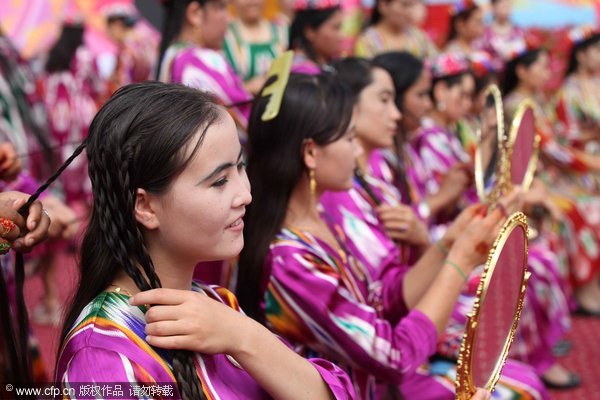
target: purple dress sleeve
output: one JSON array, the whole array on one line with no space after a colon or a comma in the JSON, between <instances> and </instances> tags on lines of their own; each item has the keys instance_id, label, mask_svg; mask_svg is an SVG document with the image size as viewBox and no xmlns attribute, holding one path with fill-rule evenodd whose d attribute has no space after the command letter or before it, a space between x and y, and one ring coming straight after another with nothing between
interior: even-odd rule
<instances>
[{"instance_id":1,"label":"purple dress sleeve","mask_svg":"<svg viewBox=\"0 0 600 400\"><path fill-rule=\"evenodd\" d=\"M428 359L435 351L437 333L434 324L418 310L413 310L395 326L379 316L377 310L357 297L356 289L349 281L349 267L343 268L336 259L333 265L315 253L290 243L289 245L277 244L270 254L272 269L266 292L265 315L270 327L288 339L307 346L316 351L339 360L346 365L366 371L373 375L390 382L400 382L403 374L414 370Z\"/></svg>"}]
</instances>

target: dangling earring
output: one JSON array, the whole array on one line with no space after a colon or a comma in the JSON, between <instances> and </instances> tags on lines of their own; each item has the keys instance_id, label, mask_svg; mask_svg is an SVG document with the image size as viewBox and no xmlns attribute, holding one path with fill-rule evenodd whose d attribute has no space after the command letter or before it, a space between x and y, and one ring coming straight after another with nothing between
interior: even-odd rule
<instances>
[{"instance_id":1,"label":"dangling earring","mask_svg":"<svg viewBox=\"0 0 600 400\"><path fill-rule=\"evenodd\" d=\"M309 190L311 198L312 199L314 200L316 193L317 184L315 176L315 170L310 168L309 173Z\"/></svg>"},{"instance_id":2,"label":"dangling earring","mask_svg":"<svg viewBox=\"0 0 600 400\"><path fill-rule=\"evenodd\" d=\"M446 107L444 102L443 101L439 101L441 102L438 102L436 106L438 110L438 111L443 112L445 111Z\"/></svg>"}]
</instances>

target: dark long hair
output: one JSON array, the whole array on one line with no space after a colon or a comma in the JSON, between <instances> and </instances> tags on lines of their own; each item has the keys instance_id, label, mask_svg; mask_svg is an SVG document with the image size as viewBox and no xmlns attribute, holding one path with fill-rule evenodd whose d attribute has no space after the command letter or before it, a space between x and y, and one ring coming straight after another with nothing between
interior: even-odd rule
<instances>
[{"instance_id":1,"label":"dark long hair","mask_svg":"<svg viewBox=\"0 0 600 400\"><path fill-rule=\"evenodd\" d=\"M570 52L569 58L569 62L568 66L566 70L565 77L569 76L577 70L579 66L577 55L580 51L584 51L600 42L600 33L595 33L589 38L580 43L573 46Z\"/></svg>"},{"instance_id":2,"label":"dark long hair","mask_svg":"<svg viewBox=\"0 0 600 400\"><path fill-rule=\"evenodd\" d=\"M451 16L449 27L449 32L448 37L446 43L447 43L456 38L458 34L456 26L458 22L465 22L469 20L469 18L480 8L476 5L469 7L462 11Z\"/></svg>"},{"instance_id":3,"label":"dark long hair","mask_svg":"<svg viewBox=\"0 0 600 400\"><path fill-rule=\"evenodd\" d=\"M351 89L355 97L358 97L363 90L373 82L373 65L371 61L363 58L355 57L349 57L335 61L331 65L336 72L336 76Z\"/></svg>"},{"instance_id":4,"label":"dark long hair","mask_svg":"<svg viewBox=\"0 0 600 400\"><path fill-rule=\"evenodd\" d=\"M518 66L523 66L528 67L536 62L541 54L546 51L544 48L536 48L525 53L509 61L506 65L502 82L502 92L504 96L510 94L517 86L519 82L519 79L517 75L517 70Z\"/></svg>"},{"instance_id":5,"label":"dark long hair","mask_svg":"<svg viewBox=\"0 0 600 400\"><path fill-rule=\"evenodd\" d=\"M83 44L84 27L80 24L64 24L61 34L49 53L45 68L48 73L64 71L69 70L77 49Z\"/></svg>"},{"instance_id":6,"label":"dark long hair","mask_svg":"<svg viewBox=\"0 0 600 400\"><path fill-rule=\"evenodd\" d=\"M162 2L164 14L161 42L159 48L159 55L156 73L158 78L159 76L165 52L168 48L180 34L185 20L187 7L191 3L195 1L201 5L205 4L207 0L167 0Z\"/></svg>"},{"instance_id":7,"label":"dark long hair","mask_svg":"<svg viewBox=\"0 0 600 400\"><path fill-rule=\"evenodd\" d=\"M397 107L402 113L406 112L404 105L404 98L406 91L412 87L417 81L425 68L423 62L408 52L388 52L376 56L373 60L373 65L386 70L392 78L396 93L395 102Z\"/></svg>"},{"instance_id":8,"label":"dark long hair","mask_svg":"<svg viewBox=\"0 0 600 400\"><path fill-rule=\"evenodd\" d=\"M372 62L374 66L385 69L391 76L394 84L395 92L395 104L402 114L404 119L415 117L405 109L404 100L407 91L416 83L423 72L425 67L424 63L419 59L413 55L407 52L388 52L375 57ZM394 138L394 151L398 162L394 165L396 174L395 184L406 199L407 204L411 202L409 184L407 180L406 175L403 147L407 140L408 135L401 120L398 126L398 133Z\"/></svg>"},{"instance_id":9,"label":"dark long hair","mask_svg":"<svg viewBox=\"0 0 600 400\"><path fill-rule=\"evenodd\" d=\"M92 122L87 140L89 171L93 189L94 199L93 212L82 243L80 258L81 273L79 286L67 315L61 337L61 346L83 308L107 287L121 271L125 271L141 291L162 287L145 245L141 230L136 221L134 214L136 190L141 187L148 192L158 194L164 192L175 177L182 172L193 156L185 157L183 153L200 128L204 129L193 152L200 146L207 128L221 117L213 97L191 88L154 82L124 86L102 107ZM173 356L173 369L183 399L205 399L194 366L192 353L185 351L174 351Z\"/></svg>"},{"instance_id":10,"label":"dark long hair","mask_svg":"<svg viewBox=\"0 0 600 400\"><path fill-rule=\"evenodd\" d=\"M333 76L325 74L315 76L292 74L285 91L279 114L272 120L265 122L260 120L269 98L259 98L252 111L248 131L248 174L252 189L253 201L247 208L244 233L245 246L240 255L239 262L239 273L236 292L239 301L246 313L259 321L263 320L260 304L263 293L263 278L269 274L265 269L265 259L271 242L282 226L293 189L307 171L302 158L302 148L305 140L312 139L319 145L324 145L335 141L342 137L349 125L353 109L354 99L349 89Z\"/></svg>"},{"instance_id":11,"label":"dark long hair","mask_svg":"<svg viewBox=\"0 0 600 400\"><path fill-rule=\"evenodd\" d=\"M320 9L312 9L300 10L296 12L290 28L289 47L291 49L296 49L304 51L308 58L316 62L316 55L313 47L309 40L306 37L304 32L306 28L317 29L334 15L335 12L340 10L339 6Z\"/></svg>"}]
</instances>

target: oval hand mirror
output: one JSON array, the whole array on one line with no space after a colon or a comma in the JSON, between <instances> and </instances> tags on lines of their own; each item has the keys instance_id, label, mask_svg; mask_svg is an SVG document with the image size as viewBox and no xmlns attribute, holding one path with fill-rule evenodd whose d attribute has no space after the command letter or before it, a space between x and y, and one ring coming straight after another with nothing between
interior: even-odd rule
<instances>
[{"instance_id":1,"label":"oval hand mirror","mask_svg":"<svg viewBox=\"0 0 600 400\"><path fill-rule=\"evenodd\" d=\"M540 137L536 130L535 123L535 104L529 99L525 99L519 105L512 122L509 135L506 149L510 167L510 183L514 185L520 185L524 191L527 191L533 181L537 165L539 149Z\"/></svg>"},{"instance_id":2,"label":"oval hand mirror","mask_svg":"<svg viewBox=\"0 0 600 400\"><path fill-rule=\"evenodd\" d=\"M467 322L459 356L456 382L457 392L457 399L470 399L478 387L493 391L499 378L515 333L520 316L528 278L527 265L527 250L528 246L526 217L523 213L517 212L511 216L503 226L490 251L477 291L477 295L473 311L467 316Z\"/></svg>"}]
</instances>

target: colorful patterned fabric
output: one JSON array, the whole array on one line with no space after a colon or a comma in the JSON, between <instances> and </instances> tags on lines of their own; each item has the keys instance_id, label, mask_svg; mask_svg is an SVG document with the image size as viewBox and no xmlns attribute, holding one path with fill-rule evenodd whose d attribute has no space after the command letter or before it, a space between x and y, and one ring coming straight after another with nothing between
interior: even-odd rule
<instances>
[{"instance_id":1,"label":"colorful patterned fabric","mask_svg":"<svg viewBox=\"0 0 600 400\"><path fill-rule=\"evenodd\" d=\"M48 114L48 124L53 144L59 150L54 153L58 158L57 165L61 165L73 152L87 136L90 124L98 109L96 100L104 92L98 70L92 52L81 46L76 52L70 69L49 74L44 77L43 83L44 101ZM67 203L74 201L83 201L91 199L91 183L88 178L86 157L82 155L73 161L69 167L59 178L64 190Z\"/></svg>"},{"instance_id":2,"label":"colorful patterned fabric","mask_svg":"<svg viewBox=\"0 0 600 400\"><path fill-rule=\"evenodd\" d=\"M474 43L474 48L488 52L491 56L494 67L498 70L502 70L504 68L504 64L511 51L517 47L525 39L525 32L520 28L513 25L508 34L500 34L490 25L485 28L482 38Z\"/></svg>"},{"instance_id":3,"label":"colorful patterned fabric","mask_svg":"<svg viewBox=\"0 0 600 400\"><path fill-rule=\"evenodd\" d=\"M569 310L564 294L558 260L554 258L551 250L540 243L530 253L530 261L529 266L533 274L530 285L533 289L527 292L529 299L520 324L519 333L521 338L519 351L513 349L513 356L529 363L538 371L542 371L553 363L551 352L552 344L546 341L546 337L555 342L562 337L569 325ZM469 160L455 135L435 125L429 124L420 130L406 147L405 153L413 166L417 166L420 170L411 172L409 182L417 184L417 191L426 195L435 194L439 190L442 177L457 163ZM481 270L475 272L469 277L469 281L458 301L447 328L441 336L438 347L438 352L449 358L457 358L466 320L466 315L472 308ZM437 219L431 227L432 236L439 239L445 231L446 223ZM476 193L465 193L464 203L469 204L477 202ZM372 166L377 160L371 160ZM418 182L419 178L427 181ZM549 308L549 304L557 305Z\"/></svg>"},{"instance_id":4,"label":"colorful patterned fabric","mask_svg":"<svg viewBox=\"0 0 600 400\"><path fill-rule=\"evenodd\" d=\"M311 75L316 75L322 73L321 66L316 63L305 55L295 51L292 63L291 72L295 73Z\"/></svg>"},{"instance_id":5,"label":"colorful patterned fabric","mask_svg":"<svg viewBox=\"0 0 600 400\"><path fill-rule=\"evenodd\" d=\"M223 47L226 56L237 75L245 81L255 77L265 76L268 71L273 60L288 48L288 27L265 21L271 33L271 38L268 42L254 43L248 42L242 35L240 29L241 22L236 20L230 23L224 42Z\"/></svg>"},{"instance_id":6,"label":"colorful patterned fabric","mask_svg":"<svg viewBox=\"0 0 600 400\"><path fill-rule=\"evenodd\" d=\"M8 38L0 34L0 140L11 142L19 155L24 169L28 169L36 176L48 176L50 169L42 155L39 138L46 138L48 134L45 108L36 84L37 80L26 60L22 59Z\"/></svg>"},{"instance_id":7,"label":"colorful patterned fabric","mask_svg":"<svg viewBox=\"0 0 600 400\"><path fill-rule=\"evenodd\" d=\"M155 79L154 78L156 60L158 56L157 44L153 40L148 40L148 36L145 27L139 27L137 25L132 29L131 34L127 36L122 46L119 48L117 56L117 66L111 84L111 91L114 91L120 87L132 83L142 82Z\"/></svg>"},{"instance_id":8,"label":"colorful patterned fabric","mask_svg":"<svg viewBox=\"0 0 600 400\"><path fill-rule=\"evenodd\" d=\"M371 58L381 53L392 51L406 51L421 59L429 59L434 57L438 54L438 50L434 44L424 31L416 27L408 28L403 34L404 43L402 47L398 48L393 47L390 43L386 42L384 37L379 33L375 27L369 27L359 38L356 44L355 50L355 54L360 57Z\"/></svg>"},{"instance_id":9,"label":"colorful patterned fabric","mask_svg":"<svg viewBox=\"0 0 600 400\"><path fill-rule=\"evenodd\" d=\"M395 325L384 318L384 310L394 306L402 308L401 293L401 280L397 275L393 281L383 282L377 278L382 274L367 268L346 251L339 251L307 232L284 228L271 244L265 266L270 273L267 279L264 308L267 325L302 349L302 354L316 354L330 359L347 370L352 379L359 399L381 399L387 391L389 384L397 385L415 374L416 369L434 353L437 333L433 324L421 311L413 310ZM446 392L441 398L453 398L453 391L445 389L430 378L431 391L438 394Z\"/></svg>"},{"instance_id":10,"label":"colorful patterned fabric","mask_svg":"<svg viewBox=\"0 0 600 400\"><path fill-rule=\"evenodd\" d=\"M83 310L68 334L59 355L56 379L63 388L77 382L128 382L134 384L169 383L174 384L175 380L172 369L172 354L168 351L150 346L145 341L145 307L130 306L126 294L112 292L102 292ZM211 355L195 353L196 370L203 386L204 393L208 399L266 399L271 398L254 380L248 373L238 366L225 354ZM340 399L354 399L350 383L346 374L336 366L324 360L315 359L311 361L335 396ZM225 288L193 284L193 290L206 295L240 312L235 296Z\"/></svg>"},{"instance_id":11,"label":"colorful patterned fabric","mask_svg":"<svg viewBox=\"0 0 600 400\"><path fill-rule=\"evenodd\" d=\"M410 264L414 261L413 256L416 252L406 245L394 243L388 236L375 211L376 203L392 205L398 205L400 198L398 191L390 185L367 174L364 178L369 192L360 184L358 179L354 178L354 186L350 191L334 192L326 192L321 198L320 204L323 209L323 214L331 229L340 229L343 233L344 245L363 267L366 268L377 285L370 285L370 296L382 297L381 308L386 319L396 322L409 312L404 303L402 287L397 282L401 282ZM371 198L372 194L376 199Z\"/></svg>"},{"instance_id":12,"label":"colorful patterned fabric","mask_svg":"<svg viewBox=\"0 0 600 400\"><path fill-rule=\"evenodd\" d=\"M386 286L390 289L401 282L386 284L372 275L376 271L359 263L346 251L338 251L308 232L284 228L272 243L265 265L270 272L267 282L264 307L266 319L271 328L291 340L303 353L324 356L346 369L351 376L360 399L383 399L386 394L398 389L404 398L435 399L454 399L455 363L447 363L444 368L428 363L427 358L433 354L436 338L435 328L430 320L417 310L410 311L396 323L386 319L385 311L402 305L400 303L384 305L386 301L394 298L385 295ZM548 393L532 369L509 360L494 398L505 399L548 399Z\"/></svg>"},{"instance_id":13,"label":"colorful patterned fabric","mask_svg":"<svg viewBox=\"0 0 600 400\"><path fill-rule=\"evenodd\" d=\"M597 133L600 131L600 77L591 78L585 82L573 73L564 82L562 87L557 96L556 103L556 112L560 125L557 131L561 136L561 139L573 146L581 149L585 148L585 143L581 141L582 127L594 127Z\"/></svg>"},{"instance_id":14,"label":"colorful patterned fabric","mask_svg":"<svg viewBox=\"0 0 600 400\"><path fill-rule=\"evenodd\" d=\"M226 106L249 101L253 98L244 88L241 80L235 73L221 52L180 42L170 46L165 53L161 67L159 79L164 82L179 83L212 93ZM247 127L248 119L250 111L250 103L228 108L231 114L244 131Z\"/></svg>"}]
</instances>

